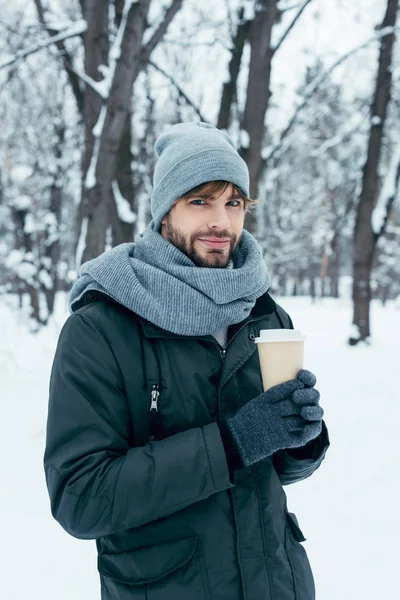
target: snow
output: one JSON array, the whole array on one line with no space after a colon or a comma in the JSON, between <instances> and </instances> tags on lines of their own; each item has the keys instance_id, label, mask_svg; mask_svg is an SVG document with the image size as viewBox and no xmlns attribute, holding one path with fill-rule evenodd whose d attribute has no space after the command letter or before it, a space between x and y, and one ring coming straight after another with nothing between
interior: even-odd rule
<instances>
[{"instance_id":1,"label":"snow","mask_svg":"<svg viewBox=\"0 0 400 600\"><path fill-rule=\"evenodd\" d=\"M59 20L55 18L46 18L46 25L49 29L54 30L60 32L64 30L75 31L73 30L78 30L78 34L81 33L81 28L84 27L83 31L85 31L87 26L86 22L83 19L74 23L74 22L63 20Z\"/></svg>"},{"instance_id":2,"label":"snow","mask_svg":"<svg viewBox=\"0 0 400 600\"><path fill-rule=\"evenodd\" d=\"M10 206L14 207L17 211L27 211L31 208L32 202L31 198L29 196L25 195L19 195L14 198L14 199L10 201Z\"/></svg>"},{"instance_id":3,"label":"snow","mask_svg":"<svg viewBox=\"0 0 400 600\"><path fill-rule=\"evenodd\" d=\"M81 229L76 250L75 266L77 270L81 264L83 255L86 247L87 232L88 226L88 217L83 217L81 225Z\"/></svg>"},{"instance_id":4,"label":"snow","mask_svg":"<svg viewBox=\"0 0 400 600\"><path fill-rule=\"evenodd\" d=\"M25 165L17 165L11 169L10 174L12 181L17 184L21 184L22 183L27 179L32 176L33 172L33 171L32 167Z\"/></svg>"},{"instance_id":5,"label":"snow","mask_svg":"<svg viewBox=\"0 0 400 600\"><path fill-rule=\"evenodd\" d=\"M31 234L35 232L36 230L36 226L34 218L31 212L26 215L24 226L24 233L27 234Z\"/></svg>"},{"instance_id":6,"label":"snow","mask_svg":"<svg viewBox=\"0 0 400 600\"><path fill-rule=\"evenodd\" d=\"M373 338L371 346L349 347L346 343L352 315L349 301L325 299L312 304L309 298L279 298L280 303L292 316L295 327L307 332L305 366L317 375L321 399L330 433L331 446L321 467L311 478L285 488L289 510L295 513L307 540L304 544L311 562L316 583L318 600L373 600L395 598L397 586L399 514L395 506L398 495L397 475L400 458L397 427L400 420L400 405L397 388L400 311L392 302L385 309L375 300L371 306ZM58 335L67 314L66 294L57 294L55 315L48 327L34 335L28 333L26 319L13 308L18 302L13 296L0 297L0 372L2 399L0 421L0 465L2 476L0 523L3 550L2 557L2 597L6 600L29 598L67 600L74 598L96 599L101 596L96 564L96 542L78 540L68 535L51 516L42 465L45 437L49 375Z\"/></svg>"},{"instance_id":7,"label":"snow","mask_svg":"<svg viewBox=\"0 0 400 600\"><path fill-rule=\"evenodd\" d=\"M256 10L256 3L252 0L246 0L244 3L243 21L251 21L255 18Z\"/></svg>"},{"instance_id":8,"label":"snow","mask_svg":"<svg viewBox=\"0 0 400 600\"><path fill-rule=\"evenodd\" d=\"M50 271L52 265L52 261L50 257L45 256L41 258L41 263L42 267L48 271Z\"/></svg>"},{"instance_id":9,"label":"snow","mask_svg":"<svg viewBox=\"0 0 400 600\"><path fill-rule=\"evenodd\" d=\"M6 268L10 269L14 269L24 258L25 254L23 251L17 249L13 249L9 254L5 260L4 264Z\"/></svg>"},{"instance_id":10,"label":"snow","mask_svg":"<svg viewBox=\"0 0 400 600\"><path fill-rule=\"evenodd\" d=\"M240 131L240 147L243 148L249 148L250 144L250 136L248 132L246 130L242 129Z\"/></svg>"},{"instance_id":11,"label":"snow","mask_svg":"<svg viewBox=\"0 0 400 600\"><path fill-rule=\"evenodd\" d=\"M92 132L95 138L100 138L103 129L107 111L106 106L102 106L97 123L96 124L93 128Z\"/></svg>"},{"instance_id":12,"label":"snow","mask_svg":"<svg viewBox=\"0 0 400 600\"><path fill-rule=\"evenodd\" d=\"M129 202L123 197L120 191L117 181L114 180L112 183L112 187L115 201L119 218L124 222L133 224L136 220L137 216L131 209Z\"/></svg>"},{"instance_id":13,"label":"snow","mask_svg":"<svg viewBox=\"0 0 400 600\"><path fill-rule=\"evenodd\" d=\"M379 234L387 214L387 206L389 201L397 194L398 188L398 182L400 167L400 142L395 149L392 156L388 170L385 176L383 184L375 207L372 213L371 220L372 228L375 234Z\"/></svg>"},{"instance_id":14,"label":"snow","mask_svg":"<svg viewBox=\"0 0 400 600\"><path fill-rule=\"evenodd\" d=\"M372 126L376 126L380 124L381 124L381 118L379 116L375 115L371 117L371 124Z\"/></svg>"},{"instance_id":15,"label":"snow","mask_svg":"<svg viewBox=\"0 0 400 600\"><path fill-rule=\"evenodd\" d=\"M96 184L96 173L97 163L100 147L101 140L101 136L103 129L107 113L107 106L104 104L101 109L98 119L95 126L93 128L92 132L95 138L94 146L90 164L86 175L85 182L85 187L88 189L92 189Z\"/></svg>"},{"instance_id":16,"label":"snow","mask_svg":"<svg viewBox=\"0 0 400 600\"><path fill-rule=\"evenodd\" d=\"M14 265L13 268L14 271L19 278L19 279L24 280L31 285L35 285L35 281L34 279L37 272L37 267L32 263L24 260Z\"/></svg>"},{"instance_id":17,"label":"snow","mask_svg":"<svg viewBox=\"0 0 400 600\"><path fill-rule=\"evenodd\" d=\"M51 290L53 287L53 280L49 273L45 269L41 269L38 273L38 279L39 281L46 289Z\"/></svg>"}]
</instances>

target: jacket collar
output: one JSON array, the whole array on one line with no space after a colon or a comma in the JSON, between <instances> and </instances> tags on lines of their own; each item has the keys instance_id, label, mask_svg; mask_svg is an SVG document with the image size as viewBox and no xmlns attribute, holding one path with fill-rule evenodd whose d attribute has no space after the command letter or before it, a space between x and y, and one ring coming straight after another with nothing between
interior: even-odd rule
<instances>
[{"instance_id":1,"label":"jacket collar","mask_svg":"<svg viewBox=\"0 0 400 600\"><path fill-rule=\"evenodd\" d=\"M246 322L263 317L265 315L273 313L276 308L276 304L267 291L266 293L259 297L252 309L249 316L241 322L230 326L231 334L242 327ZM186 336L167 331L157 326L143 318L139 316L139 320L142 326L145 336L151 338L184 338L209 339L211 335L199 336Z\"/></svg>"}]
</instances>

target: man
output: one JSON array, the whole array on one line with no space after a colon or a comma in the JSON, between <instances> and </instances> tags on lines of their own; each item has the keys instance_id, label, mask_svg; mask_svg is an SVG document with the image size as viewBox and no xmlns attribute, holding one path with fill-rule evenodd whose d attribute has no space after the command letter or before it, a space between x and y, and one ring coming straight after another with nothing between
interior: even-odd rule
<instances>
[{"instance_id":1,"label":"man","mask_svg":"<svg viewBox=\"0 0 400 600\"><path fill-rule=\"evenodd\" d=\"M151 205L153 220L135 244L122 244L82 266L70 296L72 313L61 332L52 370L46 446L44 461L52 513L67 532L80 539L96 539L102 600L312 600L315 596L313 578L302 542L304 538L294 515L288 511L283 486L309 477L321 464L329 442L313 374L302 369L295 379L263 392L257 349L254 340L261 329L293 328L290 318L268 294L270 279L257 241L243 228L245 212L250 207L248 170L228 135L206 123L188 123L171 126L156 142L157 161Z\"/></svg>"}]
</instances>

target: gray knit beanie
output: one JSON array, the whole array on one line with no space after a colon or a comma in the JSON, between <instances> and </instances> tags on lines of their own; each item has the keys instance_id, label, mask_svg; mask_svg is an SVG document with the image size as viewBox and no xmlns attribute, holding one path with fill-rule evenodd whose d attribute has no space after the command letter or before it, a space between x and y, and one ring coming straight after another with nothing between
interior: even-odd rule
<instances>
[{"instance_id":1,"label":"gray knit beanie","mask_svg":"<svg viewBox=\"0 0 400 600\"><path fill-rule=\"evenodd\" d=\"M231 137L224 131L218 129L212 125L204 122L178 123L170 127L158 137L154 147L158 160L155 168L151 201L151 211L156 231L159 231L162 219L170 211L176 200L195 187L208 182L218 180L228 181L240 188L245 195L249 197L249 172L245 162L238 153Z\"/></svg>"}]
</instances>

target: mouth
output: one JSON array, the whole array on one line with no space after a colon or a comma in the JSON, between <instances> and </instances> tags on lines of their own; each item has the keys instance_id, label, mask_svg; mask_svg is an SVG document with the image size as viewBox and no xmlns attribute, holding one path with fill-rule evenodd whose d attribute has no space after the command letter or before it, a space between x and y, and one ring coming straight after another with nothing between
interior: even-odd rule
<instances>
[{"instance_id":1,"label":"mouth","mask_svg":"<svg viewBox=\"0 0 400 600\"><path fill-rule=\"evenodd\" d=\"M229 239L227 240L210 240L198 238L201 243L207 247L212 248L222 248L226 247L229 243Z\"/></svg>"}]
</instances>

